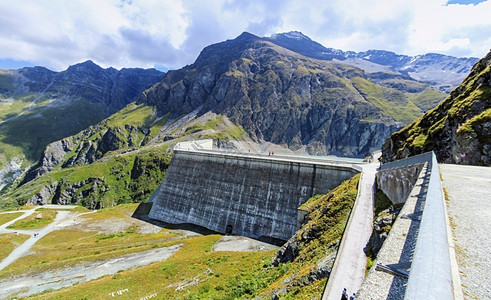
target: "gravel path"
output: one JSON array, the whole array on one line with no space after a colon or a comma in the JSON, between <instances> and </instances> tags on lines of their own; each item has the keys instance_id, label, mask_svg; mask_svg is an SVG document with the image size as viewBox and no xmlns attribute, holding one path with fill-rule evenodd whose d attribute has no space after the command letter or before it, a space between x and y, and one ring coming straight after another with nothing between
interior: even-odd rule
<instances>
[{"instance_id":1,"label":"gravel path","mask_svg":"<svg viewBox=\"0 0 491 300\"><path fill-rule=\"evenodd\" d=\"M443 186L448 195L447 207L456 246L456 255L465 299L491 299L491 282L490 278L491 264L491 168L487 167L452 165L441 164L440 169L443 180Z\"/></svg>"},{"instance_id":2,"label":"gravel path","mask_svg":"<svg viewBox=\"0 0 491 300\"><path fill-rule=\"evenodd\" d=\"M7 229L6 227L20 219L22 219L34 213L36 209L41 208L40 206L32 209L24 211L23 215L15 219L0 226L0 233L18 233L31 235L31 237L11 252L9 256L8 256L0 262L0 271L21 257L27 254L34 244L45 235L56 229L70 225L75 217L81 213L75 213L65 210L59 210L53 222L49 224L41 229L27 230ZM55 208L72 209L77 206L69 206L47 205L42 208L57 209ZM37 236L33 235L37 232Z\"/></svg>"}]
</instances>

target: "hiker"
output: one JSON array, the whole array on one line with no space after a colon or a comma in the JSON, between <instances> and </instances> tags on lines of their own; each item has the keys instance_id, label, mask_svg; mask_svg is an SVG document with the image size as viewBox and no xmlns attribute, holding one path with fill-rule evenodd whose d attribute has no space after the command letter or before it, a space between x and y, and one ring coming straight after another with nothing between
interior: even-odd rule
<instances>
[{"instance_id":1,"label":"hiker","mask_svg":"<svg viewBox=\"0 0 491 300\"><path fill-rule=\"evenodd\" d=\"M355 293L353 293L351 297L350 295L350 300L354 300L356 297Z\"/></svg>"},{"instance_id":2,"label":"hiker","mask_svg":"<svg viewBox=\"0 0 491 300\"><path fill-rule=\"evenodd\" d=\"M344 291L343 289L341 300L348 300L348 294L346 288L344 288Z\"/></svg>"}]
</instances>

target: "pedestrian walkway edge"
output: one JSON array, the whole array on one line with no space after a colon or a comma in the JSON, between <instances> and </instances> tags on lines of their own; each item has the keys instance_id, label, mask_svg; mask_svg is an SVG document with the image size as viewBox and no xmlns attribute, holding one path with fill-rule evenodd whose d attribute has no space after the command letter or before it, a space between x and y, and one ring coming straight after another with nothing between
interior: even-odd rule
<instances>
[{"instance_id":1,"label":"pedestrian walkway edge","mask_svg":"<svg viewBox=\"0 0 491 300\"><path fill-rule=\"evenodd\" d=\"M357 196L354 203L351 211L346 225L343 231L341 241L337 251L335 261L329 277L322 294L322 300L327 300L330 292L331 292L333 279L337 269L338 269L340 253L343 251L346 239L345 232L349 232L349 228L353 220L353 215L360 198L362 188L361 184L362 184L364 172L362 171L359 179L358 186Z\"/></svg>"}]
</instances>

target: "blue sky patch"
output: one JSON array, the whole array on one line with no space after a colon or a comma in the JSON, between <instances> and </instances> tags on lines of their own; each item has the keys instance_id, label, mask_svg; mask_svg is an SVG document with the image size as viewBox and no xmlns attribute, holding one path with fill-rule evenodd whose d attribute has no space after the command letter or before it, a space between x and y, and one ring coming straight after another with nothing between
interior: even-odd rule
<instances>
[{"instance_id":1,"label":"blue sky patch","mask_svg":"<svg viewBox=\"0 0 491 300\"><path fill-rule=\"evenodd\" d=\"M447 5L454 4L459 4L468 5L473 4L471 5L476 5L482 2L484 2L487 0L449 0L447 3Z\"/></svg>"}]
</instances>

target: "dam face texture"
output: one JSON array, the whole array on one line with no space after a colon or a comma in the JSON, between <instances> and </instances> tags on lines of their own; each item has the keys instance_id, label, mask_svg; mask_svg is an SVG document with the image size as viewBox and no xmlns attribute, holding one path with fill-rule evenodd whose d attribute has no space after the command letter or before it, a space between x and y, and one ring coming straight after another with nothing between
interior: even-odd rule
<instances>
[{"instance_id":1,"label":"dam face texture","mask_svg":"<svg viewBox=\"0 0 491 300\"><path fill-rule=\"evenodd\" d=\"M275 158L202 152L192 152L176 150L164 180L153 196L153 205L149 214L150 218L173 224L191 223L221 233L242 235L258 239L272 239L288 240L297 229L297 208L315 194L324 194L359 172L348 167L315 163L311 163Z\"/></svg>"}]
</instances>

